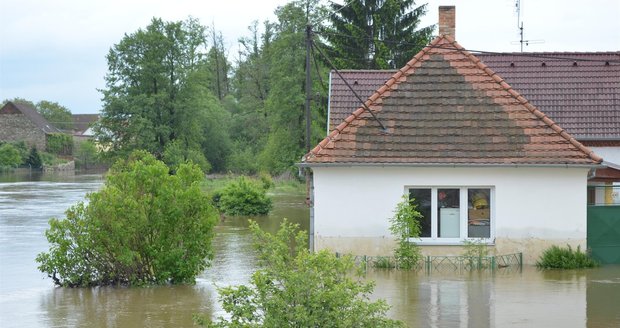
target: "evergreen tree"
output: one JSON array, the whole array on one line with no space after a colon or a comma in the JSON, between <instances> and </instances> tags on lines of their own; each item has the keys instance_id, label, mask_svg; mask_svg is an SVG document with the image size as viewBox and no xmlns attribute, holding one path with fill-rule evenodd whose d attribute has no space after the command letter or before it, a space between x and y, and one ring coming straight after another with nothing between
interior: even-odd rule
<instances>
[{"instance_id":1,"label":"evergreen tree","mask_svg":"<svg viewBox=\"0 0 620 328\"><path fill-rule=\"evenodd\" d=\"M325 35L331 46L330 55L339 69L379 69L400 68L427 44L430 40L434 26L419 28L420 19L426 12L426 5L415 7L415 0L345 0L344 4L331 3L331 7L336 14L330 16L332 27L326 31Z\"/></svg>"},{"instance_id":2,"label":"evergreen tree","mask_svg":"<svg viewBox=\"0 0 620 328\"><path fill-rule=\"evenodd\" d=\"M39 153L36 148L37 147L32 147L30 151L25 164L29 166L30 168L35 169L40 169L43 167L43 163Z\"/></svg>"}]
</instances>

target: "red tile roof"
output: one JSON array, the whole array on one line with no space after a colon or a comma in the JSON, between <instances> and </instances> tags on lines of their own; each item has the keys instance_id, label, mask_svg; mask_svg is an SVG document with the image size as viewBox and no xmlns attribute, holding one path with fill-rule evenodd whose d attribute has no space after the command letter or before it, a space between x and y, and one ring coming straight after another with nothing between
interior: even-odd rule
<instances>
[{"instance_id":1,"label":"red tile roof","mask_svg":"<svg viewBox=\"0 0 620 328\"><path fill-rule=\"evenodd\" d=\"M479 58L531 102L543 111L578 140L620 140L620 52L578 53L546 52L548 53L519 53L475 54Z\"/></svg>"},{"instance_id":2,"label":"red tile roof","mask_svg":"<svg viewBox=\"0 0 620 328\"><path fill-rule=\"evenodd\" d=\"M586 53L547 52L543 53L514 53L474 54L525 98L565 129L578 140L583 142L595 140L620 140L620 52L598 52ZM351 113L352 109L359 107L359 103L339 77L332 73L330 101L330 131ZM374 91L391 77L396 71L343 70L342 74L363 99L367 99Z\"/></svg>"},{"instance_id":3,"label":"red tile roof","mask_svg":"<svg viewBox=\"0 0 620 328\"><path fill-rule=\"evenodd\" d=\"M599 163L602 159L574 139L514 90L490 69L449 37L443 36L436 39L418 54L404 67L391 76L385 83L368 98L366 104L387 127L387 131L381 131L380 126L365 109L359 107L341 123L303 159L306 164L359 163L425 165L590 165Z\"/></svg>"}]
</instances>

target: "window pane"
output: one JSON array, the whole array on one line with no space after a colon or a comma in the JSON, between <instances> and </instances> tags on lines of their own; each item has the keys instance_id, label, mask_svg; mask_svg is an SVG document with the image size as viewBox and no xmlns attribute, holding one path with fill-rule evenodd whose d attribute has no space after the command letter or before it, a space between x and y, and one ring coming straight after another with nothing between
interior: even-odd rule
<instances>
[{"instance_id":1,"label":"window pane","mask_svg":"<svg viewBox=\"0 0 620 328\"><path fill-rule=\"evenodd\" d=\"M456 238L460 237L460 189L438 189L437 192L438 220L438 237L449 238Z\"/></svg>"},{"instance_id":2,"label":"window pane","mask_svg":"<svg viewBox=\"0 0 620 328\"><path fill-rule=\"evenodd\" d=\"M409 197L414 200L414 204L417 206L417 210L423 216L420 220L420 224L421 232L420 237L431 237L431 189L409 189Z\"/></svg>"},{"instance_id":3,"label":"window pane","mask_svg":"<svg viewBox=\"0 0 620 328\"><path fill-rule=\"evenodd\" d=\"M490 238L490 213L491 209L490 194L490 189L486 188L473 188L468 190L468 238Z\"/></svg>"}]
</instances>

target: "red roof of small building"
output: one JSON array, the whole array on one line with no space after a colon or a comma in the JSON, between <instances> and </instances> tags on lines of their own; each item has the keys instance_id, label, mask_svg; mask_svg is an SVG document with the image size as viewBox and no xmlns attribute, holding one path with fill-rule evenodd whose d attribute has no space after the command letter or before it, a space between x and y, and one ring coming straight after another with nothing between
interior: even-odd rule
<instances>
[{"instance_id":1,"label":"red roof of small building","mask_svg":"<svg viewBox=\"0 0 620 328\"><path fill-rule=\"evenodd\" d=\"M309 165L346 163L357 164L456 165L591 165L600 163L602 159L578 142L530 103L477 58L446 35L436 39L389 79L367 99L366 104L386 127L388 131L383 131L367 110L359 106L322 141L304 157L303 162Z\"/></svg>"}]
</instances>

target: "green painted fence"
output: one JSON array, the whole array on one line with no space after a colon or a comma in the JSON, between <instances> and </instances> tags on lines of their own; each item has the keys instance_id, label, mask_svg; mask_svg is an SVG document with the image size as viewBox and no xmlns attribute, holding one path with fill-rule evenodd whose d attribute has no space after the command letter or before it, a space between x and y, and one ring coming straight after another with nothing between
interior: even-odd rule
<instances>
[{"instance_id":1,"label":"green painted fence","mask_svg":"<svg viewBox=\"0 0 620 328\"><path fill-rule=\"evenodd\" d=\"M587 215L587 247L590 249L592 257L603 264L620 264L620 205L613 205L611 206L588 206Z\"/></svg>"}]
</instances>

